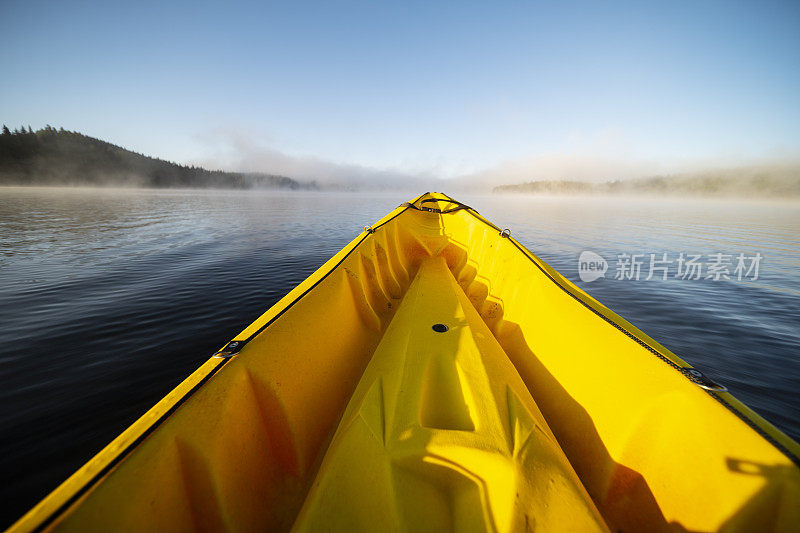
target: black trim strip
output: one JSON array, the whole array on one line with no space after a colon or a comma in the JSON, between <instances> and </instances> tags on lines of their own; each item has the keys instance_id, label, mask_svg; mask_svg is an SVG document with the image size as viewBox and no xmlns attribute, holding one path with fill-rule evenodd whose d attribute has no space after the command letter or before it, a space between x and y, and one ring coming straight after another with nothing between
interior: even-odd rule
<instances>
[{"instance_id":1,"label":"black trim strip","mask_svg":"<svg viewBox=\"0 0 800 533\"><path fill-rule=\"evenodd\" d=\"M380 224L369 228L371 231L365 231L359 241L329 270L318 280L311 286L258 329L247 338L239 341L237 353L248 343L270 326L295 304L323 281L341 265L366 239L378 229L389 222L393 220L408 210L410 206L406 205L403 210Z\"/></svg>"},{"instance_id":2,"label":"black trim strip","mask_svg":"<svg viewBox=\"0 0 800 533\"><path fill-rule=\"evenodd\" d=\"M683 368L638 337L621 326L590 305L556 280L513 239L507 239L550 280L574 299L608 323L676 370L680 372L683 377L693 382L681 369ZM800 468L800 458L747 416L726 401L716 391L702 389L724 406L768 442L781 452ZM500 228L483 219L470 209L465 211L481 222L497 230Z\"/></svg>"},{"instance_id":3,"label":"black trim strip","mask_svg":"<svg viewBox=\"0 0 800 533\"><path fill-rule=\"evenodd\" d=\"M769 434L754 421L728 402L716 392L704 389L707 393L720 403L726 408L734 414L748 426L755 431L793 462L796 466L800 467L800 458Z\"/></svg>"},{"instance_id":4,"label":"black trim strip","mask_svg":"<svg viewBox=\"0 0 800 533\"><path fill-rule=\"evenodd\" d=\"M101 479L106 475L151 434L161 424L168 418L189 398L227 363L231 359L220 359L220 363L218 364L183 396L179 399L138 437L98 472L85 484L71 495L62 505L36 526L33 531L42 531L53 522L87 492Z\"/></svg>"}]
</instances>

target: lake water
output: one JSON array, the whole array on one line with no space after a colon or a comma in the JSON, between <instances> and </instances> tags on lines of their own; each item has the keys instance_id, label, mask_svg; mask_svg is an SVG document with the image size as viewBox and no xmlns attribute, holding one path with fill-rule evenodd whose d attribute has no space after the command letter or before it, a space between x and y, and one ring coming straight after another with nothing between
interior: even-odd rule
<instances>
[{"instance_id":1,"label":"lake water","mask_svg":"<svg viewBox=\"0 0 800 533\"><path fill-rule=\"evenodd\" d=\"M0 526L8 525L78 468L182 380L218 348L373 222L412 195L193 191L137 191L0 188L0 420ZM502 227L510 228L514 237L600 301L731 390L740 399L797 440L800 433L800 204L694 200L545 198L490 196L459 198ZM609 261L606 277L590 282L579 281L578 258L582 251L593 251ZM702 280L676 278L677 258L701 255ZM640 279L613 279L627 260L619 254L642 254ZM729 279L705 279L708 265L719 252L730 257ZM754 269L739 281L734 271L739 253L748 258L761 254L757 280ZM648 281L650 254L672 261L664 281L660 270Z\"/></svg>"}]
</instances>

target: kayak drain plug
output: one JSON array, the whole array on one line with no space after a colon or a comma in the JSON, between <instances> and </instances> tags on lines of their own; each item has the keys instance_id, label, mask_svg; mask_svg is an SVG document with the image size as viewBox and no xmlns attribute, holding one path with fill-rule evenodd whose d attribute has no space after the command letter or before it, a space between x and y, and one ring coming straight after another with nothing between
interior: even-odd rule
<instances>
[{"instance_id":1,"label":"kayak drain plug","mask_svg":"<svg viewBox=\"0 0 800 533\"><path fill-rule=\"evenodd\" d=\"M449 328L445 324L439 323L432 325L432 329L436 332L441 333L447 332Z\"/></svg>"}]
</instances>

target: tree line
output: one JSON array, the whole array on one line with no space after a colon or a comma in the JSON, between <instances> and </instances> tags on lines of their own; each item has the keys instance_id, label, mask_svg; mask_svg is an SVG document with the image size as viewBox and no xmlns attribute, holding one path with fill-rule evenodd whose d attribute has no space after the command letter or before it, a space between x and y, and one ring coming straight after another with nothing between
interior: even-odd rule
<instances>
[{"instance_id":1,"label":"tree line","mask_svg":"<svg viewBox=\"0 0 800 533\"><path fill-rule=\"evenodd\" d=\"M0 185L59 185L126 186L188 188L250 188L257 187L298 189L313 187L284 176L256 173L227 172L183 165L146 156L80 133L50 126L34 131L30 126L11 129L4 124L0 136Z\"/></svg>"}]
</instances>

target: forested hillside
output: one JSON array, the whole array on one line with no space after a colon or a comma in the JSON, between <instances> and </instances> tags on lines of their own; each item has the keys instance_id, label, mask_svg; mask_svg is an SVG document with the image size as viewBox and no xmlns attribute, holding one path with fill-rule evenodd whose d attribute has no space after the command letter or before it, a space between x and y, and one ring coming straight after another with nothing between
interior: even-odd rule
<instances>
[{"instance_id":1,"label":"forested hillside","mask_svg":"<svg viewBox=\"0 0 800 533\"><path fill-rule=\"evenodd\" d=\"M0 185L68 185L148 187L163 188L287 188L291 189L314 188L313 184L302 184L288 177L267 174L214 171L198 167L181 165L139 154L101 140L78 133L48 126L35 132L29 127L12 130L4 125L0 137Z\"/></svg>"}]
</instances>

